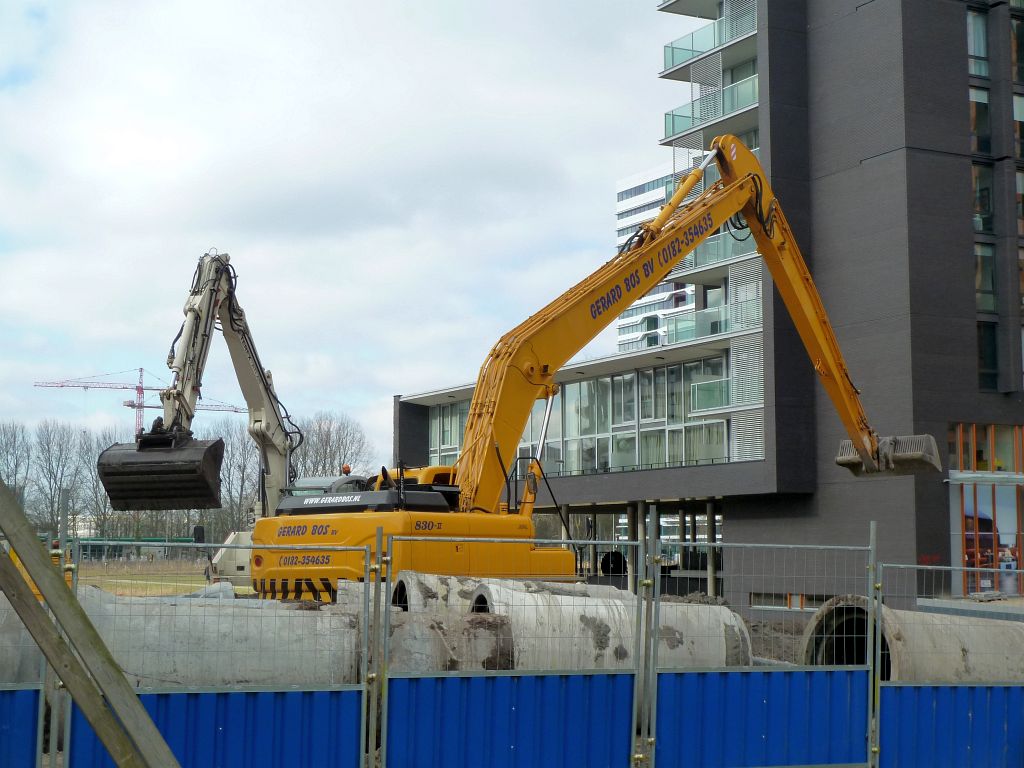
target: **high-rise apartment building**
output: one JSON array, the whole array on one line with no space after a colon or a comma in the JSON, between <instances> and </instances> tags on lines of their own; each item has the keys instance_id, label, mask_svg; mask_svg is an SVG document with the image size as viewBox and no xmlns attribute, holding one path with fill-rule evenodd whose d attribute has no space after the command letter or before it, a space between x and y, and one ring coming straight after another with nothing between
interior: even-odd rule
<instances>
[{"instance_id":1,"label":"high-rise apartment building","mask_svg":"<svg viewBox=\"0 0 1024 768\"><path fill-rule=\"evenodd\" d=\"M669 318L694 309L694 288L679 279L682 270L675 270L669 277L623 311L616 322L618 352L633 351L666 344ZM621 247L642 224L654 218L673 192L677 179L672 163L668 163L619 180L617 184L616 223L616 247Z\"/></svg>"},{"instance_id":2,"label":"high-rise apartment building","mask_svg":"<svg viewBox=\"0 0 1024 768\"><path fill-rule=\"evenodd\" d=\"M735 133L756 149L805 254L873 426L884 434L932 433L941 443L945 472L940 476L854 478L833 463L844 432L756 252L727 236L715 235L688 257L672 279L694 288L681 303L660 314L657 336L637 328L639 345L624 354L567 367L558 375L563 387L547 437L545 463L558 501L578 511L619 513L638 507L677 517L684 530L720 517L725 538L742 542L865 543L869 520L879 521L879 555L888 562L981 566L993 572L955 580L954 590L995 589L999 566L1018 565L1024 548L1024 389L1022 311L1024 296L1024 0L666 0L660 6L670 36L672 14L705 17L708 24L666 45L663 78L680 82L680 106L666 111L662 144L673 149L672 174L683 171L716 134ZM410 463L444 461L456 456L471 386L396 398L396 455ZM537 425L530 423L523 438L521 453L536 451Z\"/></svg>"}]
</instances>

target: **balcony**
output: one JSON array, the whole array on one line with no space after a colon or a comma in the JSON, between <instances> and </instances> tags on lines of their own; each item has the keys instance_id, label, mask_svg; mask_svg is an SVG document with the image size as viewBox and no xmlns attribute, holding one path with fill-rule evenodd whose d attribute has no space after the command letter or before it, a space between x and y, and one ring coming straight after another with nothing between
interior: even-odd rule
<instances>
[{"instance_id":1,"label":"balcony","mask_svg":"<svg viewBox=\"0 0 1024 768\"><path fill-rule=\"evenodd\" d=\"M730 406L730 382L728 378L700 382L691 384L691 392L690 409L691 413L724 408Z\"/></svg>"},{"instance_id":2,"label":"balcony","mask_svg":"<svg viewBox=\"0 0 1024 768\"><path fill-rule=\"evenodd\" d=\"M701 97L665 114L665 141L694 128L758 104L758 75L753 76L728 86L721 90Z\"/></svg>"},{"instance_id":3,"label":"balcony","mask_svg":"<svg viewBox=\"0 0 1024 768\"><path fill-rule=\"evenodd\" d=\"M688 341L692 341L722 334L758 328L762 326L761 298L757 298L698 311L689 311L666 318L667 336L667 344L673 344Z\"/></svg>"},{"instance_id":4,"label":"balcony","mask_svg":"<svg viewBox=\"0 0 1024 768\"><path fill-rule=\"evenodd\" d=\"M728 234L720 234L708 238L682 260L673 272L680 271L706 268L728 260L757 253L756 244L752 237L744 240L738 240Z\"/></svg>"},{"instance_id":5,"label":"balcony","mask_svg":"<svg viewBox=\"0 0 1024 768\"><path fill-rule=\"evenodd\" d=\"M667 71L683 64L716 48L727 44L747 34L756 31L756 12L752 9L747 12L725 16L695 31L664 46L664 70Z\"/></svg>"}]
</instances>

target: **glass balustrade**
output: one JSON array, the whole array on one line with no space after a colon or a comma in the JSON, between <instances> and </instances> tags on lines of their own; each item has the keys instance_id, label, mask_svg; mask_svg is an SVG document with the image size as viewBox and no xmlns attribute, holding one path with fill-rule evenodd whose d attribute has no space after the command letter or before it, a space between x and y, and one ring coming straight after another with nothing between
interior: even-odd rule
<instances>
[{"instance_id":1,"label":"glass balustrade","mask_svg":"<svg viewBox=\"0 0 1024 768\"><path fill-rule=\"evenodd\" d=\"M728 15L664 46L664 69L668 70L709 51L756 30L756 12L752 9L746 12Z\"/></svg>"},{"instance_id":2,"label":"glass balustrade","mask_svg":"<svg viewBox=\"0 0 1024 768\"><path fill-rule=\"evenodd\" d=\"M728 86L719 91L704 95L672 111L665 114L665 139L699 125L758 103L758 75L753 76Z\"/></svg>"},{"instance_id":3,"label":"glass balustrade","mask_svg":"<svg viewBox=\"0 0 1024 768\"><path fill-rule=\"evenodd\" d=\"M703 310L683 312L666 318L667 344L673 344L741 330L760 327L762 323L761 300L757 298Z\"/></svg>"},{"instance_id":4,"label":"glass balustrade","mask_svg":"<svg viewBox=\"0 0 1024 768\"><path fill-rule=\"evenodd\" d=\"M724 378L710 381L699 382L691 384L691 413L706 410L716 409L726 407L731 404L730 393L730 380Z\"/></svg>"}]
</instances>

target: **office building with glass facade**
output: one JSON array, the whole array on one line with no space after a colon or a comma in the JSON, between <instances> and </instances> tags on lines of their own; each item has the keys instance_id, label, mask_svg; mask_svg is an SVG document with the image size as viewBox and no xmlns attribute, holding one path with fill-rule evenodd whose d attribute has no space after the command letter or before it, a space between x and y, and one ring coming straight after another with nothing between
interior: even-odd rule
<instances>
[{"instance_id":1,"label":"office building with glass facade","mask_svg":"<svg viewBox=\"0 0 1024 768\"><path fill-rule=\"evenodd\" d=\"M665 113L661 143L672 150L671 176L684 172L716 134L734 133L756 148L813 274L873 427L883 434L934 434L943 450L944 473L932 476L855 478L833 463L843 430L757 253L722 234L708 239L671 277L673 305L657 308L658 328L631 328L624 353L566 367L557 376L563 387L549 431L545 463L557 501L581 512L643 508L685 516L713 511L726 541L826 544L866 544L869 521L878 521L879 554L884 561L990 567L993 576L966 579L956 590L1014 588L998 578L999 568L1020 564L1024 533L1024 331L1024 0L787 0L665 0L658 7L671 31L672 13L707 18L707 25L665 45L662 77L690 90L689 100ZM472 388L467 386L395 398L395 455L409 463L446 462L457 454ZM537 431L531 420L520 447L523 454L536 450ZM620 202L620 212L648 204ZM656 173L632 186L660 181ZM624 216L622 230L639 222Z\"/></svg>"}]
</instances>

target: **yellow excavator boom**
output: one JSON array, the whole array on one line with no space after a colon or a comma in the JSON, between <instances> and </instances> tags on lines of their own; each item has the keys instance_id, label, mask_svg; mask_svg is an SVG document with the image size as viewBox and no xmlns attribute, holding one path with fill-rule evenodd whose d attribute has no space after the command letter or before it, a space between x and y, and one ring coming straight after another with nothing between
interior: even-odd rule
<instances>
[{"instance_id":1,"label":"yellow excavator boom","mask_svg":"<svg viewBox=\"0 0 1024 768\"><path fill-rule=\"evenodd\" d=\"M372 541L378 526L386 535L531 539L534 535L532 512L541 472L538 456L530 461L521 505L513 510L502 500L518 453L518 445L536 400L552 397L558 389L554 379L559 369L635 300L648 293L706 238L722 229L749 228L823 384L850 438L836 461L858 472L940 469L936 441L929 435L879 439L869 424L819 296L789 226L756 157L735 136L716 137L701 165L688 174L656 218L639 230L614 258L500 339L483 363L469 410L461 455L454 467L433 467L416 470L416 491L383 490L380 482L372 492L323 502L286 500L279 517L257 521L253 543L328 543L361 546ZM490 576L572 575L575 560L567 550L537 548L522 544L437 542L405 542L401 552L391 553L393 571L409 568L456 575ZM300 567L308 558L294 562L256 551L253 560L254 588L263 595L285 586L285 593L303 597L308 590L310 569ZM317 577L327 586L336 578L358 578L358 567L334 565L315 558ZM712 161L718 164L721 178L684 205ZM295 514L303 515L301 525L295 525Z\"/></svg>"}]
</instances>

